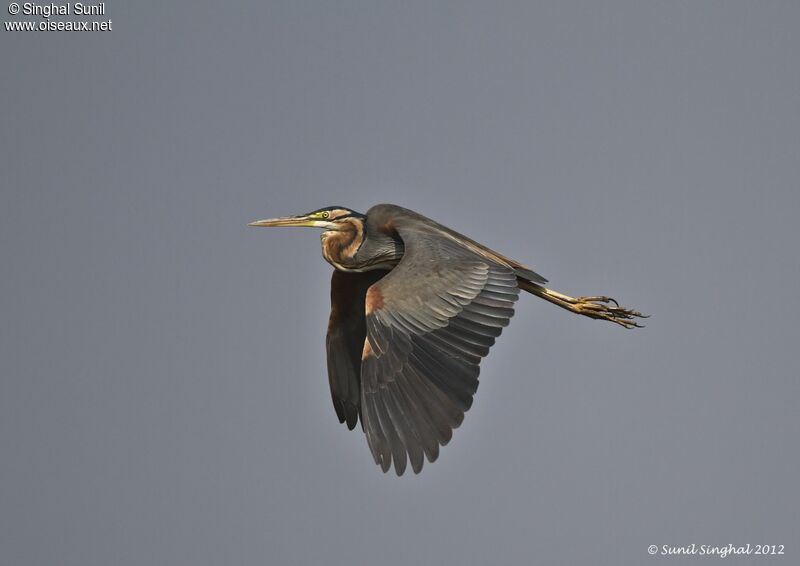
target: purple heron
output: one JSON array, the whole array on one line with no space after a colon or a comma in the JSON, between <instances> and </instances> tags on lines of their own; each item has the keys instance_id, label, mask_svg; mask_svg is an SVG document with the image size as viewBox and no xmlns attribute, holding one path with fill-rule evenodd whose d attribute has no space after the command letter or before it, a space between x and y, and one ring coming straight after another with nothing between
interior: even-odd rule
<instances>
[{"instance_id":1,"label":"purple heron","mask_svg":"<svg viewBox=\"0 0 800 566\"><path fill-rule=\"evenodd\" d=\"M252 222L255 227L303 226L321 228L322 255L334 268L331 284L331 310L326 340L328 375L333 404L339 420L352 430L360 420L374 459L385 473L393 465L398 476L403 474L409 461L414 472L419 474L425 458L434 462L471 405L478 386L479 364L511 318L521 289L571 312L633 329L643 314L620 306L615 300L604 296L573 297L545 288L547 280L529 268L409 209L382 203L361 214L340 206L323 208L307 214Z\"/></svg>"}]
</instances>

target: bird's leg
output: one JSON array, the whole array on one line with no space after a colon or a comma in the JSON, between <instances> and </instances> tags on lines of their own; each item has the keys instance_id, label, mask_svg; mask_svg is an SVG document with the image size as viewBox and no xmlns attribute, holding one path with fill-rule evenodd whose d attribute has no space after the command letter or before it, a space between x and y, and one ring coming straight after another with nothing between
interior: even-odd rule
<instances>
[{"instance_id":1,"label":"bird's leg","mask_svg":"<svg viewBox=\"0 0 800 566\"><path fill-rule=\"evenodd\" d=\"M610 321L626 328L643 327L635 320L648 317L635 310L623 307L613 298L602 296L596 296L572 297L526 281L519 281L521 288L535 295L574 313L596 319Z\"/></svg>"}]
</instances>

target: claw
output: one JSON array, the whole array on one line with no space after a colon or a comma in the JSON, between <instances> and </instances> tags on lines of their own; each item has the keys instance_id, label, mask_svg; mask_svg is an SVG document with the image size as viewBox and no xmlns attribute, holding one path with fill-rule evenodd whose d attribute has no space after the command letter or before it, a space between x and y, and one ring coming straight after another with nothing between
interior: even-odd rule
<instances>
[{"instance_id":1,"label":"claw","mask_svg":"<svg viewBox=\"0 0 800 566\"><path fill-rule=\"evenodd\" d=\"M639 328L644 327L633 319L646 317L637 311L620 306L618 302L613 298L602 296L593 296L591 297L581 297L567 301L574 306L575 312L592 318L610 321L628 329L633 328Z\"/></svg>"},{"instance_id":2,"label":"claw","mask_svg":"<svg viewBox=\"0 0 800 566\"><path fill-rule=\"evenodd\" d=\"M585 296L583 297L578 297L575 301L582 303L613 303L616 308L620 306L618 302L614 299L610 297L604 296Z\"/></svg>"}]
</instances>

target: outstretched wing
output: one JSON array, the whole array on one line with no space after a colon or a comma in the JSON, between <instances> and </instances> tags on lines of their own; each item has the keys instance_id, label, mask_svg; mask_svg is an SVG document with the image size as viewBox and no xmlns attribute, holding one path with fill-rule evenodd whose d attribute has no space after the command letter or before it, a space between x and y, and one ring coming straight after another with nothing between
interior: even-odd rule
<instances>
[{"instance_id":1,"label":"outstretched wing","mask_svg":"<svg viewBox=\"0 0 800 566\"><path fill-rule=\"evenodd\" d=\"M361 273L334 270L331 281L331 311L326 339L327 361L330 389L335 410L340 423L347 423L348 428L352 430L357 424L360 408L360 380L361 354L366 333L365 324L364 302L367 289L387 273L386 271L372 271Z\"/></svg>"},{"instance_id":2,"label":"outstretched wing","mask_svg":"<svg viewBox=\"0 0 800 566\"><path fill-rule=\"evenodd\" d=\"M397 475L403 474L408 458L415 473L422 469L424 456L432 463L438 456L439 446L449 443L453 429L460 425L478 387L479 364L513 315L513 307L519 292L513 268L485 257L449 238L443 237L420 216L394 215L388 229L403 240L405 252L397 266L367 291L365 301L367 339L363 343L361 371L361 416L368 443L376 463L386 472L393 462Z\"/></svg>"}]
</instances>

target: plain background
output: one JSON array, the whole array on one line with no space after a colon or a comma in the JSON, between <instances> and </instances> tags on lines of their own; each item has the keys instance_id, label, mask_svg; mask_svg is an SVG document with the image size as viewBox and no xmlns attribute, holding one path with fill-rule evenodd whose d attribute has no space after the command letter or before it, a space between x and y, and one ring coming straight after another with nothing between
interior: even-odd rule
<instances>
[{"instance_id":1,"label":"plain background","mask_svg":"<svg viewBox=\"0 0 800 566\"><path fill-rule=\"evenodd\" d=\"M793 2L183 2L106 3L114 31L102 33L0 32L1 99L0 305L0 565L433 564L698 564L704 561L649 556L647 545L785 544L787 556L728 558L726 564L798 563L800 531L798 475L800 164L800 4ZM362 434L338 425L329 399L324 349L330 267L321 260L316 231L247 229L248 221L339 204L363 211L380 201L406 205L534 267L558 290L573 294L605 293L653 315L644 330L630 331L572 315L528 295L520 301L515 318L483 365L477 400L452 442L420 476L383 475L373 463Z\"/></svg>"}]
</instances>

